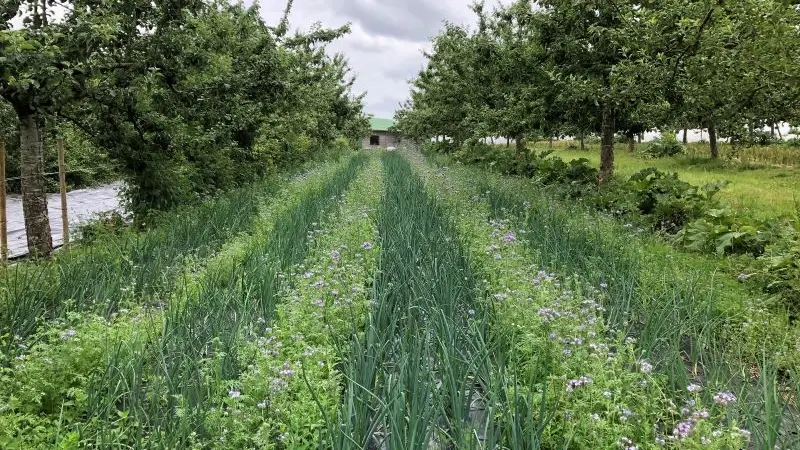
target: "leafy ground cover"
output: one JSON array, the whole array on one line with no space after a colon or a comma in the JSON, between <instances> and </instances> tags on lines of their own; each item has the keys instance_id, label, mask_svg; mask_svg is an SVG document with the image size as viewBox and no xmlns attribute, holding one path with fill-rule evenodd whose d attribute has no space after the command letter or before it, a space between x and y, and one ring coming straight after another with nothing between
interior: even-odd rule
<instances>
[{"instance_id":1,"label":"leafy ground cover","mask_svg":"<svg viewBox=\"0 0 800 450\"><path fill-rule=\"evenodd\" d=\"M294 285L280 294L283 299L266 328L256 327L249 329L241 341L242 365L246 368L237 380L231 380L229 390L221 393L231 410L222 410L208 418L209 426L218 437L217 448L290 448L294 449L328 447L332 441L321 432L334 417L339 405L342 379L337 370L340 363L338 353L349 340L350 335L361 333L371 297L371 284L379 253L378 236L374 218L376 208L381 198L383 174L379 158L373 158L342 199L339 211L327 219L314 231L306 260L290 269L288 276L296 278Z\"/></svg>"}]
</instances>

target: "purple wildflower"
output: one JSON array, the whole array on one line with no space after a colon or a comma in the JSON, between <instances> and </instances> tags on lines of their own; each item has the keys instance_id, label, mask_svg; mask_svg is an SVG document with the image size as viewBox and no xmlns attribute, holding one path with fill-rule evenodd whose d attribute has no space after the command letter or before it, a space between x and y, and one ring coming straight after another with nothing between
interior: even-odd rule
<instances>
[{"instance_id":1,"label":"purple wildflower","mask_svg":"<svg viewBox=\"0 0 800 450\"><path fill-rule=\"evenodd\" d=\"M556 319L560 316L559 312L553 309L549 308L541 308L537 313L545 322L549 322Z\"/></svg>"},{"instance_id":2,"label":"purple wildflower","mask_svg":"<svg viewBox=\"0 0 800 450\"><path fill-rule=\"evenodd\" d=\"M726 406L736 401L737 400L736 396L732 393L728 391L724 392L719 392L715 394L713 398L716 403L723 406Z\"/></svg>"},{"instance_id":3,"label":"purple wildflower","mask_svg":"<svg viewBox=\"0 0 800 450\"><path fill-rule=\"evenodd\" d=\"M580 378L568 381L566 388L567 392L571 392L580 387L586 385L590 384L594 381L590 378L585 376L581 376Z\"/></svg>"},{"instance_id":4,"label":"purple wildflower","mask_svg":"<svg viewBox=\"0 0 800 450\"><path fill-rule=\"evenodd\" d=\"M61 340L66 341L67 341L73 338L77 335L77 331L74 329L68 329L61 332Z\"/></svg>"},{"instance_id":5,"label":"purple wildflower","mask_svg":"<svg viewBox=\"0 0 800 450\"><path fill-rule=\"evenodd\" d=\"M334 250L331 253L331 257L333 261L337 262L340 260L341 256L339 252L340 251Z\"/></svg>"},{"instance_id":6,"label":"purple wildflower","mask_svg":"<svg viewBox=\"0 0 800 450\"><path fill-rule=\"evenodd\" d=\"M632 440L626 437L622 437L620 440L620 444L623 449L626 450L638 450L639 448L638 446L634 444Z\"/></svg>"},{"instance_id":7,"label":"purple wildflower","mask_svg":"<svg viewBox=\"0 0 800 450\"><path fill-rule=\"evenodd\" d=\"M673 431L673 436L679 439L683 439L689 436L694 430L695 424L695 420L690 418L686 420L680 421L676 426Z\"/></svg>"},{"instance_id":8,"label":"purple wildflower","mask_svg":"<svg viewBox=\"0 0 800 450\"><path fill-rule=\"evenodd\" d=\"M364 242L361 247L364 250L369 250L373 249L373 245L372 243L367 241L368 242Z\"/></svg>"},{"instance_id":9,"label":"purple wildflower","mask_svg":"<svg viewBox=\"0 0 800 450\"><path fill-rule=\"evenodd\" d=\"M503 242L508 243L514 242L517 240L516 235L514 232L509 232L505 234L503 238Z\"/></svg>"},{"instance_id":10,"label":"purple wildflower","mask_svg":"<svg viewBox=\"0 0 800 450\"><path fill-rule=\"evenodd\" d=\"M687 391L691 393L696 393L701 391L703 387L697 384L693 383L687 386Z\"/></svg>"}]
</instances>

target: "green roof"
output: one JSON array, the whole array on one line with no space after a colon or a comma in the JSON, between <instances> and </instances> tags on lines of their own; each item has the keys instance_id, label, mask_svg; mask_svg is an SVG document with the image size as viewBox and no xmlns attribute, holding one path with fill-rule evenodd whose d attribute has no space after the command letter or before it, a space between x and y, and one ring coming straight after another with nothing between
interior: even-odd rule
<instances>
[{"instance_id":1,"label":"green roof","mask_svg":"<svg viewBox=\"0 0 800 450\"><path fill-rule=\"evenodd\" d=\"M390 119L374 118L369 119L371 130L374 131L388 131L390 127L394 125L394 120Z\"/></svg>"}]
</instances>

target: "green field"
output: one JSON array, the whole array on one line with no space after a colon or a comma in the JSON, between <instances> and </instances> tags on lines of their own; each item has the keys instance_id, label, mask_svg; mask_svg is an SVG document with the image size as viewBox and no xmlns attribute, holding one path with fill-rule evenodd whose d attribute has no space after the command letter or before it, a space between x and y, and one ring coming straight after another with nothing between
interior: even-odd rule
<instances>
[{"instance_id":1,"label":"green field","mask_svg":"<svg viewBox=\"0 0 800 450\"><path fill-rule=\"evenodd\" d=\"M655 240L551 197L524 179L499 176L462 166L437 167L413 149L352 157L258 186L176 214L148 233L123 232L102 237L43 262L26 262L4 269L0 302L0 448L116 448L419 449L618 448L761 448L796 445L796 379L800 333L784 313L766 307L726 274L714 274L717 259L679 254ZM89 286L77 279L98 280Z\"/></svg>"},{"instance_id":2,"label":"green field","mask_svg":"<svg viewBox=\"0 0 800 450\"><path fill-rule=\"evenodd\" d=\"M719 180L729 181L730 185L719 194L719 198L726 204L737 210L751 213L758 218L774 217L779 215L796 213L800 199L800 166L780 166L764 162L758 163L728 162L723 158L715 162L705 155L699 156L700 149L691 151L691 156L681 156L658 159L645 158L629 152L626 145L617 145L615 155L615 171L620 175L629 176L638 171L651 167L667 172L677 172L681 179L695 185L701 185ZM599 167L599 149L594 146L587 146L587 150L567 149L561 142L556 148L554 155L566 160L586 158ZM541 150L547 149L547 143L536 147Z\"/></svg>"}]
</instances>

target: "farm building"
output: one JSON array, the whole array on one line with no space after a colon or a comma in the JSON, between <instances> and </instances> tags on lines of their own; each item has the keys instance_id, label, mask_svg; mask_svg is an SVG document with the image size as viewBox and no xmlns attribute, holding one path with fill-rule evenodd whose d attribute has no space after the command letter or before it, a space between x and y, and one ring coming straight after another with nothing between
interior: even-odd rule
<instances>
[{"instance_id":1,"label":"farm building","mask_svg":"<svg viewBox=\"0 0 800 450\"><path fill-rule=\"evenodd\" d=\"M371 130L370 135L364 138L362 142L362 148L366 149L375 148L395 147L399 142L399 134L395 132L389 131L390 127L394 125L394 121L390 119L370 118L370 124Z\"/></svg>"}]
</instances>

